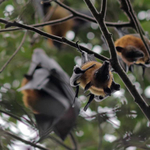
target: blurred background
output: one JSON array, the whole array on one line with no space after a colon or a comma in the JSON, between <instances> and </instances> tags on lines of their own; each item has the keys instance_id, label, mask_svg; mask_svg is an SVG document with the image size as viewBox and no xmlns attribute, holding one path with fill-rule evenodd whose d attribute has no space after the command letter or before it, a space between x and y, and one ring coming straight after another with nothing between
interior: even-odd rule
<instances>
[{"instance_id":1,"label":"blurred background","mask_svg":"<svg viewBox=\"0 0 150 150\"><path fill-rule=\"evenodd\" d=\"M82 105L78 119L73 131L79 149L84 150L94 150L98 149L103 150L141 150L150 149L150 129L148 121L134 101L132 97L117 74L114 73L114 80L121 85L121 90L115 93L110 97L101 102L97 102L93 101L87 111L82 111L88 99L84 96L82 88L81 90L80 88L79 99ZM37 131L35 127L31 125L31 120L35 121L30 110L24 107L22 100L22 94L16 91L20 86L23 76L27 71L30 64L33 50L38 47L44 49L48 55L56 60L67 73L71 76L75 64L80 64L80 53L75 48L62 44L54 43L44 37L40 36L33 32L28 31L25 41L23 45L18 53L0 75L0 125L2 129L9 131L20 137L29 141L34 141L37 134ZM107 47L101 38L101 33L97 24L88 22L82 22L81 20L73 21L67 24L72 24L64 34L57 33L59 36L63 36L70 40L77 41L82 45L97 53L105 56L109 58L109 52ZM13 21L15 20L29 25L44 22L43 14L35 9L35 1L27 0L5 0L0 2L0 17L9 21ZM1 31L1 30L5 28L4 24L0 24L0 67L1 69L5 62L9 59L20 44L25 32L24 30L14 31ZM150 104L150 68L146 69L144 79L142 79L142 68L137 65L134 69L134 73L128 72L128 76L137 89L142 95L147 103ZM149 35L150 30L149 26L150 20L150 5L149 0L142 1L136 0L131 0L132 5L137 16L146 34ZM13 150L32 150L34 148L7 135L2 131L0 129L0 149ZM106 21L111 22L128 21L128 19L120 8L119 4L117 0L108 0L107 8ZM70 0L64 0L63 3L75 10L91 15L84 1L78 0L74 1ZM46 139L40 144L44 147L55 150L65 150L66 148L51 139ZM115 41L119 36L114 28L109 28L109 30L112 34ZM93 0L97 9L100 10L100 0ZM68 136L64 143L72 147L71 139ZM52 2L52 6L57 9L56 3ZM49 32L46 28L41 27L40 29ZM57 138L53 132L51 135ZM52 18L53 12L48 19ZM135 32L130 29L131 34ZM51 32L55 30L50 28ZM64 13L62 9L60 13ZM66 28L66 24L62 29Z\"/></svg>"}]
</instances>

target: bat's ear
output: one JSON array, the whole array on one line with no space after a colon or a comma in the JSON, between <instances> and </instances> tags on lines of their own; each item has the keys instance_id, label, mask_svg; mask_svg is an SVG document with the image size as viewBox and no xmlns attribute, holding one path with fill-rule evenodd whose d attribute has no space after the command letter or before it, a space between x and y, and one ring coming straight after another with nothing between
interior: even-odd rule
<instances>
[{"instance_id":1,"label":"bat's ear","mask_svg":"<svg viewBox=\"0 0 150 150\"><path fill-rule=\"evenodd\" d=\"M123 47L117 46L116 49L118 52L121 52L125 49Z\"/></svg>"}]
</instances>

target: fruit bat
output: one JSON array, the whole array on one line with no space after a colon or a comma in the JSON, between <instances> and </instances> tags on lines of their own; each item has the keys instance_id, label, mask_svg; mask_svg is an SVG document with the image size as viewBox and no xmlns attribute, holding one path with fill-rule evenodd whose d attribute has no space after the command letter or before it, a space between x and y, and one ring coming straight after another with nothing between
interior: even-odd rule
<instances>
[{"instance_id":1,"label":"fruit bat","mask_svg":"<svg viewBox=\"0 0 150 150\"><path fill-rule=\"evenodd\" d=\"M115 45L117 52L118 55L123 61L130 70L131 71L133 70L133 66L134 64L143 66L143 75L144 73L145 67L149 67L150 65L150 57L148 52L147 51L143 42L139 36L140 35L134 34L130 34L122 37L115 41ZM150 42L145 36L144 38L145 40L149 47L150 47Z\"/></svg>"},{"instance_id":2,"label":"fruit bat","mask_svg":"<svg viewBox=\"0 0 150 150\"><path fill-rule=\"evenodd\" d=\"M76 18L74 19L70 19L64 22L58 24L52 25L50 25L44 26L44 29L47 33L62 37L65 37L67 32L71 30L75 31L76 32L83 27L85 28L85 24L90 24L87 21L79 19L80 18ZM62 19L72 14L69 11L58 5L56 7L52 5L51 5L50 1L48 4L47 0L43 0L43 4L41 6L43 10L43 12L38 12L38 14L44 18L46 18L46 21L50 21L60 19ZM52 41L51 39L48 39L48 45L52 46L56 46L59 50L61 47L62 45L63 44L56 41ZM83 12L82 10L82 13L86 14L91 16L90 12L85 11ZM34 1L37 3L38 3L38 1ZM41 10L40 8L38 11Z\"/></svg>"},{"instance_id":3,"label":"fruit bat","mask_svg":"<svg viewBox=\"0 0 150 150\"><path fill-rule=\"evenodd\" d=\"M78 97L79 85L83 88L85 92L88 90L90 91L89 98L89 99L84 109L86 111L89 105L92 101L94 99L98 101L101 101L106 98L106 97L111 95L111 93L116 92L114 91L120 90L120 85L115 83L113 77L113 75L110 70L110 65L109 61L104 61L103 64L99 62L96 61L94 56L95 55L86 53L87 52L80 51L82 55L81 58L82 62L80 67L76 65L74 68L73 73L70 79L70 82L71 86L76 87L76 97Z\"/></svg>"},{"instance_id":4,"label":"fruit bat","mask_svg":"<svg viewBox=\"0 0 150 150\"><path fill-rule=\"evenodd\" d=\"M63 141L74 125L78 115L80 106L78 100L75 104L73 108L72 105L74 98L75 94L72 88L69 83L69 77L54 59L48 57L42 49L36 48L32 56L32 61L28 72L25 76L22 82L22 87L18 90L23 92L23 101L26 107L30 108L33 112L39 131L40 138L44 138L45 137L52 131L54 131Z\"/></svg>"}]
</instances>

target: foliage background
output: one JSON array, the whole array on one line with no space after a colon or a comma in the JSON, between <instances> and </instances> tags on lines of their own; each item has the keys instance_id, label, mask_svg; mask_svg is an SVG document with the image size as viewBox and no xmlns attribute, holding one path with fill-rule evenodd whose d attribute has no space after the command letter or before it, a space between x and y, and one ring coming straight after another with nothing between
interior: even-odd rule
<instances>
[{"instance_id":1,"label":"foliage background","mask_svg":"<svg viewBox=\"0 0 150 150\"><path fill-rule=\"evenodd\" d=\"M137 150L150 149L150 140L149 135L150 131L149 127L149 123L139 108L135 103L133 99L121 80L120 79L117 74L114 74L115 81L121 85L121 91L108 98L100 103L93 102L87 112L83 112L81 107L81 112L74 130L74 134L78 144L78 147L82 150L94 150L99 148L102 150L108 150L112 149L119 150ZM34 48L39 47L43 48L49 56L54 58L70 76L71 75L75 62L75 57L80 55L75 48L64 45L62 49L52 48L47 44L47 38L40 37L38 42L31 46L31 41L34 33L29 31L26 40L19 52L0 75L0 109L13 114L19 117L27 117L26 112L27 112L32 116L31 112L23 106L21 93L16 91L19 87L24 74L27 72L30 62L32 53ZM28 24L34 24L41 21L34 18L34 10L32 5L26 0L5 0L0 6L0 17L11 21L15 20L19 21L22 20ZM74 41L78 41L93 50L96 45L102 47L98 47L102 55L109 57L108 51L101 38L101 34L99 28L91 28L94 26L89 23L87 27L81 27L75 35ZM20 30L21 31L5 32L0 32L0 68L3 66L20 44L24 31ZM32 141L35 136L35 131L32 127L24 126L15 119L3 113L0 113L0 126L7 131L10 131L27 140ZM150 80L149 75L150 69L146 69L145 77L142 80L142 69L139 67L135 67L133 74L129 72L128 76L132 82L137 88L149 105L150 103L150 86L149 88ZM150 22L150 5L149 0L142 1L136 0L132 0L132 5L137 15L144 30L148 33L150 32L149 24ZM127 18L122 11L117 0L108 0L108 3L106 21L112 22L123 21L127 21ZM17 141L13 138L6 135L1 132L0 143L2 149L17 149L21 148L28 149L26 148L32 149L32 147ZM64 0L64 3L76 10L88 10L84 2L79 0L74 1L70 0ZM54 150L64 150L63 146L61 146L49 139L44 141L42 145ZM113 35L113 39L115 40L119 37L114 28L108 28ZM83 107L85 104L86 100L81 89L80 91L80 97ZM100 0L95 2L96 9L100 9ZM95 37L91 39L87 38L88 33L93 33ZM71 145L69 137L65 140L65 144ZM5 25L0 24L1 29L3 29ZM13 12L9 12L12 7ZM28 135L27 132L28 130L31 130Z\"/></svg>"}]
</instances>

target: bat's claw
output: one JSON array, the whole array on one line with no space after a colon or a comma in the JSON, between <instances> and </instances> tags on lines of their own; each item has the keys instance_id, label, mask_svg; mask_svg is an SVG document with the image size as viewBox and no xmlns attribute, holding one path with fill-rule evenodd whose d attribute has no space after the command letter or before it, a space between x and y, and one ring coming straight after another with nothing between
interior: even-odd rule
<instances>
[{"instance_id":1,"label":"bat's claw","mask_svg":"<svg viewBox=\"0 0 150 150\"><path fill-rule=\"evenodd\" d=\"M104 92L110 96L111 94L111 89L107 87L108 88L104 88Z\"/></svg>"},{"instance_id":2,"label":"bat's claw","mask_svg":"<svg viewBox=\"0 0 150 150\"><path fill-rule=\"evenodd\" d=\"M94 95L92 94L90 94L90 97L87 103L84 108L84 110L85 112L94 98Z\"/></svg>"},{"instance_id":3,"label":"bat's claw","mask_svg":"<svg viewBox=\"0 0 150 150\"><path fill-rule=\"evenodd\" d=\"M76 88L76 91L74 99L72 105L72 107L74 107L75 101L77 97L78 99L79 87L78 85Z\"/></svg>"},{"instance_id":4,"label":"bat's claw","mask_svg":"<svg viewBox=\"0 0 150 150\"><path fill-rule=\"evenodd\" d=\"M111 87L112 92L115 90L116 91L120 90L120 85L116 83L113 81Z\"/></svg>"},{"instance_id":5,"label":"bat's claw","mask_svg":"<svg viewBox=\"0 0 150 150\"><path fill-rule=\"evenodd\" d=\"M74 68L74 72L77 74L84 73L84 72L80 67L76 66Z\"/></svg>"}]
</instances>

